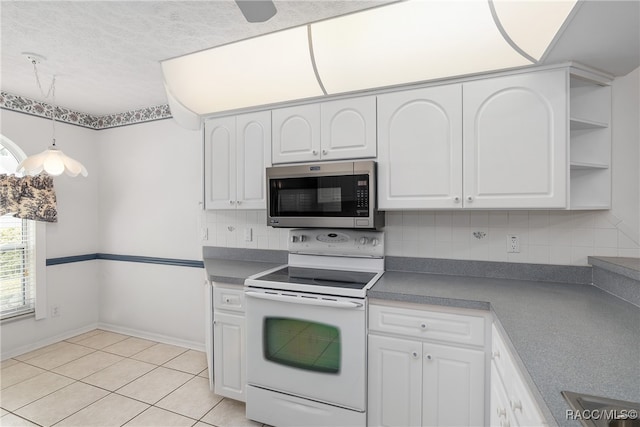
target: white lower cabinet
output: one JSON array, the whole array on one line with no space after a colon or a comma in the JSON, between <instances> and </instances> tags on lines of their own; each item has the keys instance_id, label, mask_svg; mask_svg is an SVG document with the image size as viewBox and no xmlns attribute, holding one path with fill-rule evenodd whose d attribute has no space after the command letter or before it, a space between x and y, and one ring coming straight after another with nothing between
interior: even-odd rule
<instances>
[{"instance_id":1,"label":"white lower cabinet","mask_svg":"<svg viewBox=\"0 0 640 427\"><path fill-rule=\"evenodd\" d=\"M490 410L490 426L495 427L534 426L538 427L548 425L531 392L524 380L522 374L514 362L513 358L496 326L492 325L491 397Z\"/></svg>"},{"instance_id":2,"label":"white lower cabinet","mask_svg":"<svg viewBox=\"0 0 640 427\"><path fill-rule=\"evenodd\" d=\"M244 294L242 286L213 283L213 301L214 311L213 318L214 392L219 395L242 401L246 401L246 368Z\"/></svg>"},{"instance_id":3,"label":"white lower cabinet","mask_svg":"<svg viewBox=\"0 0 640 427\"><path fill-rule=\"evenodd\" d=\"M371 304L369 315L368 360L368 426L479 426L485 424L485 383L484 314L475 315ZM432 336L439 336L437 342ZM481 343L469 345L460 343ZM461 335L456 331L465 331Z\"/></svg>"}]
</instances>

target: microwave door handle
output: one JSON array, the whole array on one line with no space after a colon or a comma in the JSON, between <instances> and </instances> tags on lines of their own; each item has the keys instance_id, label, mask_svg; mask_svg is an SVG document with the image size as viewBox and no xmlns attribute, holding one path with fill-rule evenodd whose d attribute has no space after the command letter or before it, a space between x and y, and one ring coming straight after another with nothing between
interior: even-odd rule
<instances>
[{"instance_id":1,"label":"microwave door handle","mask_svg":"<svg viewBox=\"0 0 640 427\"><path fill-rule=\"evenodd\" d=\"M349 309L350 308L358 308L363 306L363 304L350 301L341 301L322 299L274 294L268 294L250 291L245 291L245 295L248 297L259 299L299 304Z\"/></svg>"}]
</instances>

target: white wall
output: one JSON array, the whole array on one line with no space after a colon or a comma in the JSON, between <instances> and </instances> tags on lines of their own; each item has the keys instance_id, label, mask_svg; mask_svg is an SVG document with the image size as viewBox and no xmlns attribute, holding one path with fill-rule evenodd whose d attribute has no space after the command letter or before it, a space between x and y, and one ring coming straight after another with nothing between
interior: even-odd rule
<instances>
[{"instance_id":1,"label":"white wall","mask_svg":"<svg viewBox=\"0 0 640 427\"><path fill-rule=\"evenodd\" d=\"M387 255L570 265L586 265L588 255L640 257L640 241L638 230L640 226L640 185L639 90L639 68L627 76L616 79L613 84L612 137L612 168L613 194L611 211L510 211L456 212L449 211L427 212L387 212L385 230ZM257 211L204 212L202 221L208 229L209 237L204 245L271 249L286 249L286 229L274 229L266 226L265 212ZM521 239L521 252L517 254L506 254L506 234L518 234ZM252 228L254 239L250 243L244 240L244 228ZM473 232L481 232L487 234L481 239L475 238Z\"/></svg>"},{"instance_id":2,"label":"white wall","mask_svg":"<svg viewBox=\"0 0 640 427\"><path fill-rule=\"evenodd\" d=\"M199 237L200 202L202 197L201 182L202 145L200 132L183 130L172 119L99 131L97 140L100 169L99 200L100 252L114 254L197 260L202 258ZM100 283L99 312L100 322L112 328L127 330L157 338L183 342L195 347L204 345L204 312L203 283L205 276L203 268L183 267L110 261L100 261Z\"/></svg>"},{"instance_id":3,"label":"white wall","mask_svg":"<svg viewBox=\"0 0 640 427\"><path fill-rule=\"evenodd\" d=\"M94 141L97 132L72 125L56 123L57 146L67 154L83 163L89 172L88 178L60 176L54 179L58 208L58 223L46 224L46 257L51 258L94 253L98 250L97 230L98 226L97 198L98 194L98 169L97 152ZM70 264L46 267L46 281L48 313L54 304L60 307L60 317L37 320L30 318L3 324L1 338L2 356L23 352L31 348L51 342L85 328L95 326L98 321L98 279L94 260ZM0 132L16 144L29 156L44 150L51 144L52 130L50 120L1 109Z\"/></svg>"},{"instance_id":4,"label":"white wall","mask_svg":"<svg viewBox=\"0 0 640 427\"><path fill-rule=\"evenodd\" d=\"M622 221L618 226L636 244L640 242L640 108L638 100L640 96L640 67L626 76L615 80L613 86L613 119L612 138L613 142L612 161L614 165L613 174L613 189L612 193L613 205L612 213Z\"/></svg>"}]
</instances>

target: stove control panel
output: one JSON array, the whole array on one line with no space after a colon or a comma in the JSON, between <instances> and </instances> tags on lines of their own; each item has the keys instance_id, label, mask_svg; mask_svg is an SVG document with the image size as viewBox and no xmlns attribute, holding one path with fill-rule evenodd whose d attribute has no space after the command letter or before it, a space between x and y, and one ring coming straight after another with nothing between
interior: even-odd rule
<instances>
[{"instance_id":1,"label":"stove control panel","mask_svg":"<svg viewBox=\"0 0 640 427\"><path fill-rule=\"evenodd\" d=\"M343 229L317 229L293 229L289 230L289 234L288 249L290 253L298 253L322 255L343 256L370 257L380 258L384 257L384 232L380 231L374 231Z\"/></svg>"}]
</instances>

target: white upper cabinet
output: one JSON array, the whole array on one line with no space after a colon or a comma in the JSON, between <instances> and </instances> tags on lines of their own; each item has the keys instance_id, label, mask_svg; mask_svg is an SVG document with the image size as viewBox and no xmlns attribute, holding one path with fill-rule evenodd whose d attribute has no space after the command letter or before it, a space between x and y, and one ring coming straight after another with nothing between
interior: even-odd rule
<instances>
[{"instance_id":1,"label":"white upper cabinet","mask_svg":"<svg viewBox=\"0 0 640 427\"><path fill-rule=\"evenodd\" d=\"M352 158L376 157L376 100L374 96L321 103L321 159L326 160L334 160Z\"/></svg>"},{"instance_id":2,"label":"white upper cabinet","mask_svg":"<svg viewBox=\"0 0 640 427\"><path fill-rule=\"evenodd\" d=\"M378 142L379 146L378 159L378 204L381 209L409 209L458 208L462 206L462 85L451 85L385 94L378 97Z\"/></svg>"},{"instance_id":3,"label":"white upper cabinet","mask_svg":"<svg viewBox=\"0 0 640 427\"><path fill-rule=\"evenodd\" d=\"M242 115L236 117L236 193L237 207L244 209L266 209L266 179L265 168L271 165L270 159L271 149L271 115L269 111Z\"/></svg>"},{"instance_id":4,"label":"white upper cabinet","mask_svg":"<svg viewBox=\"0 0 640 427\"><path fill-rule=\"evenodd\" d=\"M378 135L379 143L378 166L379 175L378 198L379 207L384 210L477 208L482 209L541 209L566 208L568 204L567 182L568 172L568 71L564 68L548 71L539 71L381 95L378 99Z\"/></svg>"},{"instance_id":5,"label":"white upper cabinet","mask_svg":"<svg viewBox=\"0 0 640 427\"><path fill-rule=\"evenodd\" d=\"M205 145L204 149L205 163L205 209L266 209L266 199L265 168L270 165L271 116L269 111L254 113L205 121Z\"/></svg>"},{"instance_id":6,"label":"white upper cabinet","mask_svg":"<svg viewBox=\"0 0 640 427\"><path fill-rule=\"evenodd\" d=\"M235 117L210 120L205 122L205 143L204 147L205 165L204 171L205 177L205 209L227 209L234 208L233 202L236 194L236 180L235 167L236 161L235 138Z\"/></svg>"},{"instance_id":7,"label":"white upper cabinet","mask_svg":"<svg viewBox=\"0 0 640 427\"><path fill-rule=\"evenodd\" d=\"M273 164L320 160L320 104L309 104L305 105L272 110L273 133L272 142L272 160Z\"/></svg>"},{"instance_id":8,"label":"white upper cabinet","mask_svg":"<svg viewBox=\"0 0 640 427\"><path fill-rule=\"evenodd\" d=\"M376 157L376 96L365 97L291 107L273 110L273 140L272 159L273 163L286 163Z\"/></svg>"},{"instance_id":9,"label":"white upper cabinet","mask_svg":"<svg viewBox=\"0 0 640 427\"><path fill-rule=\"evenodd\" d=\"M567 206L567 172L568 102L567 71L562 69L479 80L464 84L463 116L464 160L464 206L472 208L563 208Z\"/></svg>"}]
</instances>

